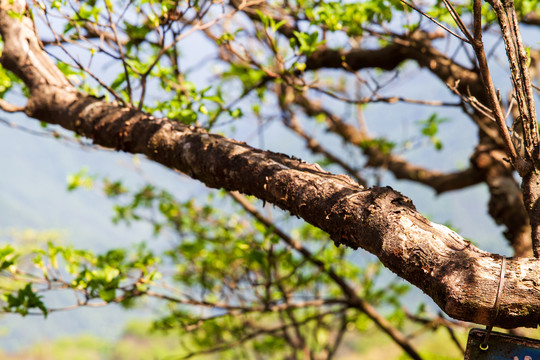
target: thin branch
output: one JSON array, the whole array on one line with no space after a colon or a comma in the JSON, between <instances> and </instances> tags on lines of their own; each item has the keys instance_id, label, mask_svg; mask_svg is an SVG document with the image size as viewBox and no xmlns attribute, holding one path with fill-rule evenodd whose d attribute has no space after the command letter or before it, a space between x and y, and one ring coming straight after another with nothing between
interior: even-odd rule
<instances>
[{"instance_id":1,"label":"thin branch","mask_svg":"<svg viewBox=\"0 0 540 360\"><path fill-rule=\"evenodd\" d=\"M463 102L469 104L475 110L483 116L492 121L495 122L495 118L493 115L493 111L488 107L483 104L474 96L470 94L465 95L461 93L458 89L459 85L459 80L455 84L445 83L450 90L461 98ZM487 129L483 128L484 132L488 133ZM480 123L476 123L480 126Z\"/></svg>"},{"instance_id":2,"label":"thin branch","mask_svg":"<svg viewBox=\"0 0 540 360\"><path fill-rule=\"evenodd\" d=\"M316 91L324 94L341 101L351 104L365 104L382 102L384 103L393 104L401 102L406 103L421 105L432 106L443 106L456 107L461 105L460 103L452 102L446 102L438 100L428 100L412 99L401 96L383 96L376 94L369 96L365 97L361 97L354 99L342 96L331 91L326 90L316 86L310 86L310 88Z\"/></svg>"},{"instance_id":3,"label":"thin branch","mask_svg":"<svg viewBox=\"0 0 540 360\"><path fill-rule=\"evenodd\" d=\"M326 159L327 159L341 167L361 185L366 186L366 181L362 177L359 172L351 167L347 163L337 156L331 153L314 138L306 133L302 128L293 114L292 113L282 120L285 126L286 126L294 132L299 136L304 139L308 148L315 154L319 153L324 155Z\"/></svg>"},{"instance_id":4,"label":"thin branch","mask_svg":"<svg viewBox=\"0 0 540 360\"><path fill-rule=\"evenodd\" d=\"M25 107L20 106L10 103L9 102L5 100L0 98L0 108L2 111L10 113L23 112L25 111Z\"/></svg>"},{"instance_id":5,"label":"thin branch","mask_svg":"<svg viewBox=\"0 0 540 360\"><path fill-rule=\"evenodd\" d=\"M474 0L473 7L473 27L474 39L479 39L481 42L482 36L482 22L481 5L481 0Z\"/></svg>"},{"instance_id":6,"label":"thin branch","mask_svg":"<svg viewBox=\"0 0 540 360\"><path fill-rule=\"evenodd\" d=\"M124 75L125 75L128 94L128 97L130 104L133 104L133 95L132 90L131 81L123 48L123 44L120 42L115 23L113 20L111 10L109 4L112 6L112 3L108 3L106 1L105 5L107 12L109 20L109 25L113 32L115 42L117 46L121 61L124 71Z\"/></svg>"},{"instance_id":7,"label":"thin branch","mask_svg":"<svg viewBox=\"0 0 540 360\"><path fill-rule=\"evenodd\" d=\"M337 274L330 265L314 257L310 251L288 235L278 227L269 219L262 215L244 196L237 192L229 192L230 196L249 213L275 234L279 236L284 242L302 254L310 262L328 275L342 290L349 300L351 305L363 312L383 331L387 334L405 351L414 359L422 359L407 338L397 329L392 326L384 317L380 315L374 307L366 301L358 296L357 292L348 284L346 280Z\"/></svg>"},{"instance_id":8,"label":"thin branch","mask_svg":"<svg viewBox=\"0 0 540 360\"><path fill-rule=\"evenodd\" d=\"M26 127L20 125L2 118L0 118L0 124L26 133L31 135L56 139L60 139L71 145L77 145L80 149L88 151L92 150L111 151L110 149L104 148L98 145L95 145L89 142L85 142L84 139L76 138L72 136L67 136L53 129L36 130Z\"/></svg>"},{"instance_id":9,"label":"thin branch","mask_svg":"<svg viewBox=\"0 0 540 360\"><path fill-rule=\"evenodd\" d=\"M217 309L221 309L236 313L263 312L276 312L294 309L313 307L319 307L329 305L342 305L347 303L344 299L319 299L302 301L288 302L280 304L257 306L250 306L232 305L231 303L221 302L211 302L202 300L188 299L184 299L156 292L152 290L147 291L136 295L145 295L160 299L166 300L172 302L185 305L189 305L207 308ZM120 302L124 298L119 298L117 302Z\"/></svg>"},{"instance_id":10,"label":"thin branch","mask_svg":"<svg viewBox=\"0 0 540 360\"><path fill-rule=\"evenodd\" d=\"M443 0L444 5L445 5L454 21L455 21L458 27L462 32L464 34L468 41L468 43L472 43L473 39L472 35L470 33L467 28L462 21L459 15L451 3L447 0Z\"/></svg>"},{"instance_id":11,"label":"thin branch","mask_svg":"<svg viewBox=\"0 0 540 360\"><path fill-rule=\"evenodd\" d=\"M435 330L441 326L445 328L448 332L451 339L456 346L462 354L465 354L465 350L462 344L457 338L455 334L454 327L466 328L471 326L465 323L457 321L452 321L445 319L441 312L438 316L431 318L427 318L418 316L411 313L406 309L402 309L407 317L408 318L427 327L431 328Z\"/></svg>"},{"instance_id":12,"label":"thin branch","mask_svg":"<svg viewBox=\"0 0 540 360\"><path fill-rule=\"evenodd\" d=\"M305 96L297 92L294 103L302 107L308 116L324 115L328 126L328 130L342 137L345 141L362 149L363 153L367 156L368 160L365 166L374 167L382 167L391 171L397 179L404 179L416 182L432 187L438 193L464 188L481 182L483 178L479 172L472 168L452 173L446 173L432 170L419 166L411 164L405 159L390 152L384 152L375 145L370 145L369 142L374 140L370 136L351 125L346 123L342 120Z\"/></svg>"},{"instance_id":13,"label":"thin branch","mask_svg":"<svg viewBox=\"0 0 540 360\"><path fill-rule=\"evenodd\" d=\"M475 36L474 41L472 44L476 54L478 61L482 79L487 91L492 113L498 126L499 132L503 140L506 149L511 159L512 163L516 164L518 159L518 155L511 139L499 101L491 76L484 49L481 27L481 0L474 0L473 17L474 15L474 30ZM516 168L519 172L522 169Z\"/></svg>"},{"instance_id":14,"label":"thin branch","mask_svg":"<svg viewBox=\"0 0 540 360\"><path fill-rule=\"evenodd\" d=\"M463 42L470 43L469 39L464 38L451 30L423 11L414 5L404 0L400 0L402 3L408 6L422 15L427 18L440 27Z\"/></svg>"}]
</instances>

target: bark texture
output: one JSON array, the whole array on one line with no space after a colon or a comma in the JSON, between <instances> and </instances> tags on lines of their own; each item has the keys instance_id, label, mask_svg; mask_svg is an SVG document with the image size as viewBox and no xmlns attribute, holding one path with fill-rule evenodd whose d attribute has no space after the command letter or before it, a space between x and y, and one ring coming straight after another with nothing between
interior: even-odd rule
<instances>
[{"instance_id":1,"label":"bark texture","mask_svg":"<svg viewBox=\"0 0 540 360\"><path fill-rule=\"evenodd\" d=\"M78 93L52 63L41 47L32 22L28 16L19 17L11 16L10 11L26 15L26 3L21 0L1 0L0 5L0 31L5 44L1 59L2 65L12 71L24 81L31 93L25 111L28 116L72 130L102 146L132 153L144 154L154 161L178 170L212 187L239 191L276 205L328 232L338 246L342 244L356 249L360 247L374 254L390 269L425 292L450 316L462 320L488 324L492 319L502 257L480 250L446 227L432 223L420 215L408 198L390 188L363 188L346 176L328 173L316 165L309 164L282 154L259 150L242 143L167 119L159 119L141 112ZM519 326L537 327L540 315L540 260L525 258L508 259L505 285L502 291L500 307L495 325L509 328Z\"/></svg>"},{"instance_id":2,"label":"bark texture","mask_svg":"<svg viewBox=\"0 0 540 360\"><path fill-rule=\"evenodd\" d=\"M411 164L405 159L394 154L381 152L376 146L362 146L370 140L369 136L305 96L302 90L290 88L295 95L294 104L300 106L310 116L325 115L328 130L340 136L347 142L360 147L367 159L366 166L387 169L397 178L417 182L431 187L438 193L464 188L482 182L487 183L490 194L489 212L496 223L505 226L504 234L513 248L515 256L523 257L532 256L531 226L520 189L513 177L514 168L507 160L505 141L498 131L502 129L493 121L490 103L491 96L482 82L481 68L475 63L469 68L458 63L435 48L431 42L445 35L440 32L425 32L421 30L399 36L392 33L392 41L386 46L376 49L364 49L360 43L349 50L332 49L323 45L306 59L306 69L313 71L323 68L340 68L353 71L369 68L378 68L391 71L407 61L415 61L420 67L428 70L461 97L463 109L479 128L479 143L470 160L471 166L468 170L451 173L443 173ZM294 30L298 30L298 15L287 14L281 9L265 3L242 10L256 24L261 22L260 17L256 11L261 11L277 22L285 22L277 31L287 38L295 38ZM477 26L475 33L481 45L481 26ZM531 52L531 70L536 65ZM232 0L233 5L238 8L238 0ZM344 167L352 176L357 174Z\"/></svg>"}]
</instances>

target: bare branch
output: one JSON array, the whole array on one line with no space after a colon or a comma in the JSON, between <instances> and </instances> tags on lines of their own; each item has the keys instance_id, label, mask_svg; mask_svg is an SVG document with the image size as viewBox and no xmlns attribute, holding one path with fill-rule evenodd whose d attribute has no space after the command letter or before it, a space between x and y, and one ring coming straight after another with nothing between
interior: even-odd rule
<instances>
[{"instance_id":1,"label":"bare branch","mask_svg":"<svg viewBox=\"0 0 540 360\"><path fill-rule=\"evenodd\" d=\"M105 3L109 20L109 25L113 33L115 43L119 53L122 65L124 70L124 74L127 87L128 98L131 105L133 104L133 94L132 90L130 74L129 73L126 59L123 48L123 44L120 41L117 30L115 22L113 20L111 11L112 3Z\"/></svg>"},{"instance_id":2,"label":"bare branch","mask_svg":"<svg viewBox=\"0 0 540 360\"><path fill-rule=\"evenodd\" d=\"M0 99L0 109L3 111L10 113L20 112L24 112L25 111L25 107L23 107L10 103L7 101L3 99Z\"/></svg>"},{"instance_id":3,"label":"bare branch","mask_svg":"<svg viewBox=\"0 0 540 360\"><path fill-rule=\"evenodd\" d=\"M303 95L297 93L296 96L295 104L302 106L308 115L313 116L320 114L324 115L330 131L340 136L346 141L351 144L360 147L368 158L366 166L373 167L383 167L391 171L396 178L408 180L420 183L429 186L439 193L455 190L474 185L483 181L483 177L475 168L471 168L450 174L432 170L419 166L411 164L402 157L389 153L383 151L376 146L369 146L369 141L373 139L363 132L354 127L323 108Z\"/></svg>"},{"instance_id":4,"label":"bare branch","mask_svg":"<svg viewBox=\"0 0 540 360\"><path fill-rule=\"evenodd\" d=\"M467 43L471 42L467 39L462 37L429 15L424 12L420 9L414 5L405 1L406 0L399 0L403 3L427 18L444 30L460 40ZM446 1L445 4L446 6Z\"/></svg>"},{"instance_id":5,"label":"bare branch","mask_svg":"<svg viewBox=\"0 0 540 360\"><path fill-rule=\"evenodd\" d=\"M518 155L511 140L505 120L505 117L501 108L497 94L494 87L486 57L482 40L481 21L481 0L474 0L474 30L475 36L473 45L478 61L483 83L487 90L489 102L491 106L491 110L497 124L499 132L504 142L507 151L511 160L515 164L518 160Z\"/></svg>"},{"instance_id":6,"label":"bare branch","mask_svg":"<svg viewBox=\"0 0 540 360\"><path fill-rule=\"evenodd\" d=\"M395 342L414 359L419 359L420 357L413 346L403 334L389 323L384 317L379 314L373 306L363 299L358 296L356 290L348 284L346 280L338 275L331 266L314 257L310 250L305 247L300 243L289 236L270 220L262 215L245 197L237 192L230 192L230 195L249 213L262 223L291 247L299 252L310 262L328 275L342 290L345 296L348 298L349 304L366 314L379 328L392 337Z\"/></svg>"},{"instance_id":7,"label":"bare branch","mask_svg":"<svg viewBox=\"0 0 540 360\"><path fill-rule=\"evenodd\" d=\"M405 103L423 105L429 106L456 107L461 106L461 103L457 102L448 102L437 100L428 100L414 99L408 98L401 96L382 96L376 93L370 96L364 97L354 98L350 98L342 96L331 91L326 90L317 86L310 85L310 89L312 89L316 91L324 94L341 101L351 104L360 104L379 103L379 102L391 104L400 103Z\"/></svg>"},{"instance_id":8,"label":"bare branch","mask_svg":"<svg viewBox=\"0 0 540 360\"><path fill-rule=\"evenodd\" d=\"M531 77L529 72L528 57L522 41L517 18L512 1L504 5L500 0L493 0L489 2L497 15L502 34L504 39L511 72L516 101L518 105L520 116L514 120L513 128L522 129L523 155L515 165L523 180L523 189L524 199L529 215L532 231L533 252L536 258L540 257L540 208L539 204L540 194L539 160L540 154L538 129Z\"/></svg>"},{"instance_id":9,"label":"bare branch","mask_svg":"<svg viewBox=\"0 0 540 360\"><path fill-rule=\"evenodd\" d=\"M462 32L465 36L468 41L465 42L469 43L472 43L473 39L472 35L470 33L467 28L462 21L459 15L451 3L447 0L443 0L443 2L448 10L451 16L456 23L458 27Z\"/></svg>"}]
</instances>

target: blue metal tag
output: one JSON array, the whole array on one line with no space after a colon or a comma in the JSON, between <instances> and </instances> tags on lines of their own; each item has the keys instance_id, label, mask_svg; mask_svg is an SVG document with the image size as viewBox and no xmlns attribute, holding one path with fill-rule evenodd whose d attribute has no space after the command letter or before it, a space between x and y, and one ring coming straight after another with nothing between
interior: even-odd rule
<instances>
[{"instance_id":1,"label":"blue metal tag","mask_svg":"<svg viewBox=\"0 0 540 360\"><path fill-rule=\"evenodd\" d=\"M487 347L484 351L481 346L487 333L484 329L472 329L469 334L465 356L465 360L536 360L540 359L540 341L522 337L508 335L496 332L491 332L488 340Z\"/></svg>"}]
</instances>

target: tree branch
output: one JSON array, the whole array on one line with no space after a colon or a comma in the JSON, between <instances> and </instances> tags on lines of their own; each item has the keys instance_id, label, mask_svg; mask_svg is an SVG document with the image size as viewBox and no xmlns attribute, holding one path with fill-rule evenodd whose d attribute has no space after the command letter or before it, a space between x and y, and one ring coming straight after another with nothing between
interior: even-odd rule
<instances>
[{"instance_id":1,"label":"tree branch","mask_svg":"<svg viewBox=\"0 0 540 360\"><path fill-rule=\"evenodd\" d=\"M473 93L482 103L487 104L487 98L477 72L460 65L437 50L431 44L432 40L442 36L438 33L427 33L423 31L416 31L414 33L394 38L392 43L382 48L371 50L357 48L347 51L324 48L313 53L306 61L306 70L314 70L325 68L344 68L354 71L366 68L380 68L386 70L392 70L406 60L415 60L421 67L425 67L447 84L454 84L459 80L458 89L463 94Z\"/></svg>"},{"instance_id":2,"label":"tree branch","mask_svg":"<svg viewBox=\"0 0 540 360\"><path fill-rule=\"evenodd\" d=\"M514 251L514 255L520 257L528 257L533 255L531 241L531 228L528 215L523 203L523 199L520 188L514 177L514 172L512 166L506 159L506 153L504 150L494 146L488 141L481 141L471 157L471 162L482 175L489 189L490 197L488 207L489 213L496 223L504 225L506 229L504 233Z\"/></svg>"},{"instance_id":3,"label":"tree branch","mask_svg":"<svg viewBox=\"0 0 540 360\"><path fill-rule=\"evenodd\" d=\"M480 250L446 227L432 223L418 213L409 199L389 188L362 188L346 176L329 174L317 166L273 152L256 149L242 143L167 119L161 119L78 93L51 62L41 48L31 18L25 15L26 2L22 0L1 0L0 5L0 32L5 44L0 63L23 80L30 91L26 114L37 119L61 126L93 140L96 144L132 153L140 153L168 167L179 170L211 187L238 191L255 196L288 211L327 232L336 244L342 244L355 248L361 247L377 256L387 268L424 291L451 317L483 324L491 323L502 257ZM536 327L540 320L540 259L508 259L505 287L502 291L499 315L492 325L504 327L528 326ZM12 16L13 12L24 17Z\"/></svg>"},{"instance_id":4,"label":"tree branch","mask_svg":"<svg viewBox=\"0 0 540 360\"><path fill-rule=\"evenodd\" d=\"M482 82L486 88L491 111L498 126L499 133L503 140L507 152L511 160L515 164L519 159L513 144L506 124L505 119L492 79L484 50L484 46L482 38L481 21L481 0L474 0L474 31L475 37L473 43L473 47L475 51L478 61L481 74L481 78Z\"/></svg>"},{"instance_id":5,"label":"tree branch","mask_svg":"<svg viewBox=\"0 0 540 360\"><path fill-rule=\"evenodd\" d=\"M533 12L528 14L521 19L521 21L523 24L540 26L540 15L537 13L536 13Z\"/></svg>"},{"instance_id":6,"label":"tree branch","mask_svg":"<svg viewBox=\"0 0 540 360\"><path fill-rule=\"evenodd\" d=\"M249 213L262 223L291 247L302 254L309 262L316 266L339 286L348 300L351 306L361 311L373 321L380 329L386 333L406 352L414 359L420 359L419 355L407 337L396 328L391 325L384 317L380 315L370 303L358 296L356 291L344 278L340 276L334 271L333 267L316 258L310 251L300 243L289 236L282 230L265 217L243 196L236 192L230 192L230 195Z\"/></svg>"},{"instance_id":7,"label":"tree branch","mask_svg":"<svg viewBox=\"0 0 540 360\"><path fill-rule=\"evenodd\" d=\"M383 167L392 172L397 179L403 179L421 183L432 188L439 194L445 192L465 188L479 183L483 181L481 174L476 168L469 168L465 170L452 173L445 173L428 169L423 167L411 164L405 159L400 156L385 152L376 146L367 145L372 138L352 125L345 123L343 120L326 110L320 105L310 100L302 94L296 93L295 103L301 106L308 115L313 116L320 114L324 115L330 131L340 136L347 142L361 148L368 159L366 166L373 167Z\"/></svg>"},{"instance_id":8,"label":"tree branch","mask_svg":"<svg viewBox=\"0 0 540 360\"><path fill-rule=\"evenodd\" d=\"M24 107L18 106L7 101L3 99L0 99L0 110L11 113L18 112L22 112L26 109Z\"/></svg>"},{"instance_id":9,"label":"tree branch","mask_svg":"<svg viewBox=\"0 0 540 360\"><path fill-rule=\"evenodd\" d=\"M512 78L514 92L520 115L514 122L513 128L521 128L523 153L515 164L516 169L524 179L522 185L524 200L529 215L532 231L532 246L535 257L540 258L540 160L540 153L538 127L531 78L529 70L529 59L522 41L516 14L512 0L503 3L499 0L488 1L497 15L502 35L504 40Z\"/></svg>"}]
</instances>

